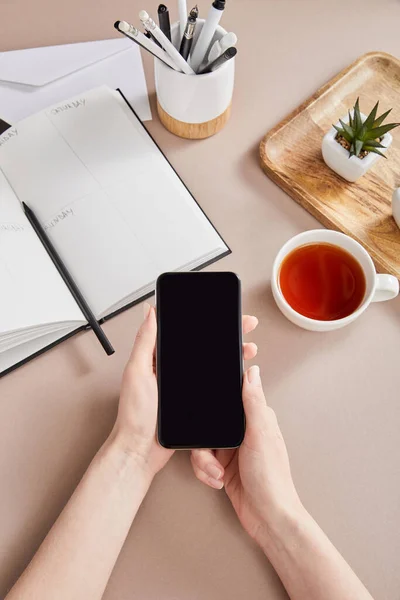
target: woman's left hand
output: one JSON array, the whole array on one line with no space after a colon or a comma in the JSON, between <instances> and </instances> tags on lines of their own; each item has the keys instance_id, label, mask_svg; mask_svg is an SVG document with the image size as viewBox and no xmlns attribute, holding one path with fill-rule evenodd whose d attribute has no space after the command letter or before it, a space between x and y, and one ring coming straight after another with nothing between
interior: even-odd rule
<instances>
[{"instance_id":1,"label":"woman's left hand","mask_svg":"<svg viewBox=\"0 0 400 600\"><path fill-rule=\"evenodd\" d=\"M163 447L158 443L156 433L158 399L157 380L155 372L155 351L157 328L155 309L145 302L144 307L144 320L137 334L131 354L123 374L117 419L114 429L115 435L126 452L140 461L148 473L152 477L164 466L172 455L173 451Z\"/></svg>"},{"instance_id":2,"label":"woman's left hand","mask_svg":"<svg viewBox=\"0 0 400 600\"><path fill-rule=\"evenodd\" d=\"M155 311L149 304L145 303L144 307L145 315L144 321L138 332L131 355L124 372L122 382L117 420L112 435L118 440L124 451L133 456L141 462L151 478L164 466L173 454L173 450L164 448L158 443L156 431L158 398L157 381L155 370L155 353L157 326ZM243 316L243 334L250 333L257 325L257 317ZM254 358L258 350L254 343L244 343L243 348L243 354L245 361Z\"/></svg>"}]
</instances>

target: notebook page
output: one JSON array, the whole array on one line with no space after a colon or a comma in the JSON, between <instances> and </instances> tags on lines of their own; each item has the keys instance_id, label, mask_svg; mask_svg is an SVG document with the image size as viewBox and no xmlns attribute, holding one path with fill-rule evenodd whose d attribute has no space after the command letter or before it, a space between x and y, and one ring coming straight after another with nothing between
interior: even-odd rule
<instances>
[{"instance_id":1,"label":"notebook page","mask_svg":"<svg viewBox=\"0 0 400 600\"><path fill-rule=\"evenodd\" d=\"M8 341L8 345L12 346L13 332L24 329L26 334L30 330L30 336L35 338L35 331L44 328L45 324L54 324L62 322L76 322L80 324L86 320L74 301L28 221L23 213L20 203L9 185L3 173L0 170L0 278L1 282L0 305L0 340L2 334ZM5 137L0 135L0 142L4 141Z\"/></svg>"},{"instance_id":2,"label":"notebook page","mask_svg":"<svg viewBox=\"0 0 400 600\"><path fill-rule=\"evenodd\" d=\"M159 273L195 263L201 257L227 248L140 124L127 117L121 106L123 99L103 86L45 111L20 123L18 140L0 159L0 163L18 196L34 209L96 314L100 314L141 288L153 283Z\"/></svg>"},{"instance_id":3,"label":"notebook page","mask_svg":"<svg viewBox=\"0 0 400 600\"><path fill-rule=\"evenodd\" d=\"M76 325L71 327L66 327L62 332L58 331L47 333L35 339L28 341L22 345L19 345L10 349L0 353L0 373L5 370L14 366L19 362L22 361L28 357L60 339L62 337L69 334L76 329Z\"/></svg>"},{"instance_id":4,"label":"notebook page","mask_svg":"<svg viewBox=\"0 0 400 600\"><path fill-rule=\"evenodd\" d=\"M131 111L132 118L127 118L124 110L127 106L120 94L105 87L87 93L87 100L90 104L90 110L84 117L81 111L80 127L72 127L65 111L52 116L53 122L73 149L78 153L87 167L105 191L110 201L121 215L157 269L157 275L164 271L177 269L184 265L188 265L217 248L227 249L218 234L210 224L177 175ZM98 123L102 123L102 137L106 140L115 140L115 144L100 144Z\"/></svg>"},{"instance_id":5,"label":"notebook page","mask_svg":"<svg viewBox=\"0 0 400 600\"><path fill-rule=\"evenodd\" d=\"M113 304L131 290L144 285L155 272L123 218L108 200L105 191L55 127L45 111L18 123L18 137L6 147L7 152L0 153L0 164L19 198L28 204L35 212L95 314L99 316L105 307ZM80 125L72 119L71 127Z\"/></svg>"}]
</instances>

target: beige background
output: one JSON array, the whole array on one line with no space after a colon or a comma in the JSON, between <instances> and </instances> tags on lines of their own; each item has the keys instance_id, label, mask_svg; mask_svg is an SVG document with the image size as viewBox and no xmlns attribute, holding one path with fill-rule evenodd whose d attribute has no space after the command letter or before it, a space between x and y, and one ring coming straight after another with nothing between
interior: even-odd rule
<instances>
[{"instance_id":1,"label":"beige background","mask_svg":"<svg viewBox=\"0 0 400 600\"><path fill-rule=\"evenodd\" d=\"M287 322L274 305L268 283L274 254L291 235L320 225L267 178L258 167L257 145L266 131L343 67L365 52L379 49L400 56L400 2L396 0L257 0L229 0L222 25L238 34L237 78L231 122L219 136L202 142L182 141L166 132L155 117L149 129L234 252L211 268L237 271L243 282L245 312L258 315L261 323L255 335L268 402L275 408L290 452L295 481L305 504L378 600L400 599L400 462L399 441L400 419L400 299L384 305L373 305L359 321L347 329L322 335L305 332ZM0 380L0 597L6 592L30 559L111 428L115 417L121 372L142 316L141 305L110 321L104 328L118 352L108 359L91 333L82 334ZM133 526L109 584L105 600L244 600L282 599L287 596L266 560L241 530L223 492L209 491L196 482L190 470L187 453L178 453L154 483ZM113 22L117 19L137 20L137 11L145 6L138 0L0 0L0 50L114 37ZM145 67L154 109L152 63L146 55ZM154 14L157 2L150 0L145 7ZM199 0L203 15L209 1Z\"/></svg>"}]
</instances>

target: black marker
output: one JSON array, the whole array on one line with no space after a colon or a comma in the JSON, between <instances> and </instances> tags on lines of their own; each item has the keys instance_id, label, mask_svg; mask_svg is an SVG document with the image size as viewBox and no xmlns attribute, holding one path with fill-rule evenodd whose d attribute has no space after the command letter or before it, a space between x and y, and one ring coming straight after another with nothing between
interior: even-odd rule
<instances>
[{"instance_id":1,"label":"black marker","mask_svg":"<svg viewBox=\"0 0 400 600\"><path fill-rule=\"evenodd\" d=\"M193 38L195 30L197 18L199 13L197 4L190 12L181 42L179 51L183 58L187 61L192 46Z\"/></svg>"},{"instance_id":2,"label":"black marker","mask_svg":"<svg viewBox=\"0 0 400 600\"><path fill-rule=\"evenodd\" d=\"M168 39L171 42L171 33L169 13L168 8L163 4L158 5L158 11L159 26L161 30Z\"/></svg>"},{"instance_id":3,"label":"black marker","mask_svg":"<svg viewBox=\"0 0 400 600\"><path fill-rule=\"evenodd\" d=\"M202 74L209 73L216 70L226 62L234 57L237 53L237 49L234 47L230 47L214 61L209 64L197 74Z\"/></svg>"}]
</instances>

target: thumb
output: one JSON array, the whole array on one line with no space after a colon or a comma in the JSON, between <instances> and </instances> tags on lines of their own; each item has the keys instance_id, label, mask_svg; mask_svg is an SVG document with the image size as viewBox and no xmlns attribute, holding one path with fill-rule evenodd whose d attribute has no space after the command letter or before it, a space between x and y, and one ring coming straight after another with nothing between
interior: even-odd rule
<instances>
[{"instance_id":1,"label":"thumb","mask_svg":"<svg viewBox=\"0 0 400 600\"><path fill-rule=\"evenodd\" d=\"M147 303L144 304L145 318L137 334L129 362L128 364L132 366L135 365L152 373L153 371L153 358L157 332L157 323L154 308Z\"/></svg>"},{"instance_id":2,"label":"thumb","mask_svg":"<svg viewBox=\"0 0 400 600\"><path fill-rule=\"evenodd\" d=\"M247 422L250 427L259 426L265 420L267 411L267 405L262 386L259 367L254 365L247 370L243 379L243 386L242 390L243 404Z\"/></svg>"}]
</instances>

